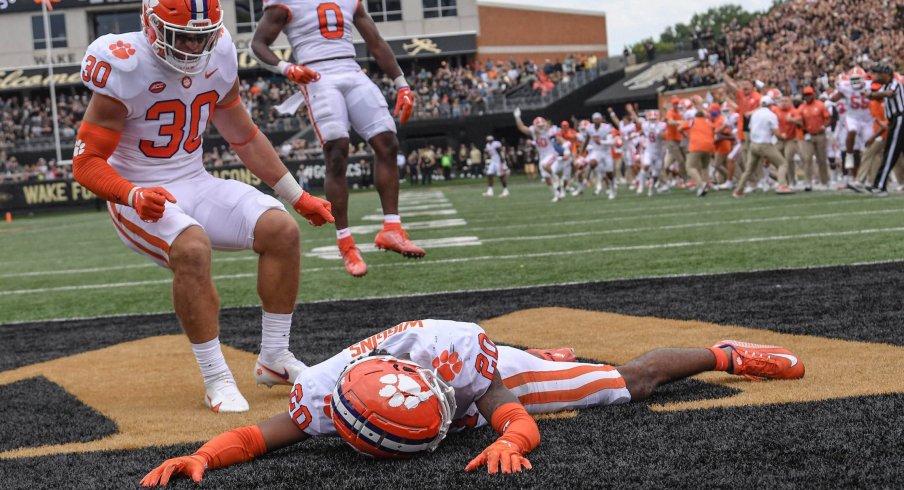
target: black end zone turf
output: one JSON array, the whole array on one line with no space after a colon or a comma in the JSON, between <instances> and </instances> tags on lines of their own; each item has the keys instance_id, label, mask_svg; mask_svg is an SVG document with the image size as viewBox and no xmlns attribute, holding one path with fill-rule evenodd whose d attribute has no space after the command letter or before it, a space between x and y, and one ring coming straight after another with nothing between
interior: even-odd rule
<instances>
[{"instance_id":1,"label":"black end zone turf","mask_svg":"<svg viewBox=\"0 0 904 490\"><path fill-rule=\"evenodd\" d=\"M58 385L41 376L5 385L0 385L0 398L2 405L0 420L0 451L26 447L75 442L86 442L116 433L117 429L113 422L81 402ZM1 479L0 487L4 486Z\"/></svg>"},{"instance_id":2,"label":"black end zone turf","mask_svg":"<svg viewBox=\"0 0 904 490\"><path fill-rule=\"evenodd\" d=\"M644 403L585 410L573 419L540 421L543 443L530 457L536 468L528 474L504 477L463 473L463 466L495 438L491 429L452 434L435 454L409 462L374 461L359 457L337 439L318 440L274 453L249 464L210 472L203 485L208 488L446 488L525 487L532 488L643 487L699 488L704 487L778 488L899 487L904 471L904 393L797 404L654 413ZM433 317L476 322L526 308L558 306L668 318L698 320L801 334L904 345L901 321L904 263L864 266L598 283L582 285L495 291L490 301L486 293L461 293L381 300L328 302L300 305L291 348L307 362L319 362L354 341L402 320ZM146 472L167 458L191 453L200 443L193 445L0 461L0 485L4 488L134 488ZM42 324L0 326L0 370L146 336L179 332L171 315ZM228 309L222 313L223 342L253 353L259 347L259 308ZM728 395L723 389L688 380L662 388L652 402L701 399ZM0 420L11 413L6 396L0 395ZM198 488L193 482L179 479L172 488ZM43 341L51 344L51 353L34 351ZM94 419L78 417L70 423L92 425ZM6 427L0 433L3 439L20 427ZM839 382L857 382L840 375ZM18 336L40 340L22 341Z\"/></svg>"}]
</instances>

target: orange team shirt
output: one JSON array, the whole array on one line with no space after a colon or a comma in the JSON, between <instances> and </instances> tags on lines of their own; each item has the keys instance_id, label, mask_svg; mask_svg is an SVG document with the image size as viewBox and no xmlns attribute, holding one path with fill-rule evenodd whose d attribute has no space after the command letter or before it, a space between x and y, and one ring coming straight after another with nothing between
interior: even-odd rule
<instances>
[{"instance_id":1,"label":"orange team shirt","mask_svg":"<svg viewBox=\"0 0 904 490\"><path fill-rule=\"evenodd\" d=\"M795 117L799 117L800 115L798 111L794 108L786 109L779 107L773 107L772 110L777 116L779 123L779 132L782 138L786 140L797 138L797 127L795 123L786 120L787 116Z\"/></svg>"},{"instance_id":2,"label":"orange team shirt","mask_svg":"<svg viewBox=\"0 0 904 490\"><path fill-rule=\"evenodd\" d=\"M663 139L666 141L681 141L682 138L679 132L679 126L674 126L668 123L671 121L676 121L680 123L684 123L684 119L681 113L671 108L666 115L666 131Z\"/></svg>"},{"instance_id":3,"label":"orange team shirt","mask_svg":"<svg viewBox=\"0 0 904 490\"><path fill-rule=\"evenodd\" d=\"M561 130L561 134L563 138L571 143L571 148L575 149L579 149L580 147L578 144L578 134L576 130L569 128Z\"/></svg>"},{"instance_id":4,"label":"orange team shirt","mask_svg":"<svg viewBox=\"0 0 904 490\"><path fill-rule=\"evenodd\" d=\"M732 149L732 141L727 139L723 140L715 141L715 153L726 155L730 154ZM724 134L731 135L730 127L725 126L726 122L724 116L720 115L715 118L712 123L715 130L717 131L721 130Z\"/></svg>"},{"instance_id":5,"label":"orange team shirt","mask_svg":"<svg viewBox=\"0 0 904 490\"><path fill-rule=\"evenodd\" d=\"M748 95L745 94L743 90L739 89L736 92L735 102L737 106L737 110L742 117L747 117L748 113L759 108L760 104L761 96L758 91L753 91Z\"/></svg>"},{"instance_id":6,"label":"orange team shirt","mask_svg":"<svg viewBox=\"0 0 904 490\"><path fill-rule=\"evenodd\" d=\"M876 121L873 126L874 132L878 132L880 128L878 122L881 122L887 126L888 122L887 117L886 119L883 102L878 100L871 100L869 106L870 111ZM883 139L887 138L887 129L882 131L881 135Z\"/></svg>"},{"instance_id":7,"label":"orange team shirt","mask_svg":"<svg viewBox=\"0 0 904 490\"><path fill-rule=\"evenodd\" d=\"M689 140L688 151L692 153L696 152L707 153L715 153L714 125L705 117L697 116L693 120L685 122L683 127L687 132L689 136Z\"/></svg>"},{"instance_id":8,"label":"orange team shirt","mask_svg":"<svg viewBox=\"0 0 904 490\"><path fill-rule=\"evenodd\" d=\"M819 100L814 100L813 103L802 103L799 108L803 121L803 131L808 134L814 135L823 133L830 120L830 115L824 103Z\"/></svg>"}]
</instances>

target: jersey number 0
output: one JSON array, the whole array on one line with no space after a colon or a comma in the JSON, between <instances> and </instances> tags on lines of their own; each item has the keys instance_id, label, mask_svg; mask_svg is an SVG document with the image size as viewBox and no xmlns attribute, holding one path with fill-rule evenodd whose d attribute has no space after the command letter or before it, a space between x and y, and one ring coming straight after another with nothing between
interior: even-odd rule
<instances>
[{"instance_id":1,"label":"jersey number 0","mask_svg":"<svg viewBox=\"0 0 904 490\"><path fill-rule=\"evenodd\" d=\"M324 3L319 5L317 9L320 31L323 37L327 39L338 39L344 37L344 20L340 7L335 3Z\"/></svg>"}]
</instances>

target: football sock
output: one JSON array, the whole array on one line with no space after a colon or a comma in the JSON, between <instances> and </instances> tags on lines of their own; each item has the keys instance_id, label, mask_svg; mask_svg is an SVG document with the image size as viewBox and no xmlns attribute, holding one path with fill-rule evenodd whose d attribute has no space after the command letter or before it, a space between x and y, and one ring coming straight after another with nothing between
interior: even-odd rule
<instances>
[{"instance_id":1,"label":"football sock","mask_svg":"<svg viewBox=\"0 0 904 490\"><path fill-rule=\"evenodd\" d=\"M221 349L219 338L217 337L209 341L198 344L192 344L192 350L196 358L205 382L205 384L224 373L229 373L229 369L227 365Z\"/></svg>"},{"instance_id":2,"label":"football sock","mask_svg":"<svg viewBox=\"0 0 904 490\"><path fill-rule=\"evenodd\" d=\"M387 223L401 223L401 218L399 214L384 214L384 218L383 220L384 224Z\"/></svg>"},{"instance_id":3,"label":"football sock","mask_svg":"<svg viewBox=\"0 0 904 490\"><path fill-rule=\"evenodd\" d=\"M715 366L713 369L715 371L722 371L731 372L732 365L730 360L728 356L725 351L721 348L715 347L708 347L707 349L712 352L715 357L716 361Z\"/></svg>"},{"instance_id":4,"label":"football sock","mask_svg":"<svg viewBox=\"0 0 904 490\"><path fill-rule=\"evenodd\" d=\"M336 234L337 239L340 240L344 238L347 238L352 236L352 234L350 230L350 228L344 228L342 229L337 229Z\"/></svg>"},{"instance_id":5,"label":"football sock","mask_svg":"<svg viewBox=\"0 0 904 490\"><path fill-rule=\"evenodd\" d=\"M288 351L290 331L291 329L292 313L285 314L271 313L264 311L262 313L262 328L260 358L266 363L274 362L282 354Z\"/></svg>"}]
</instances>

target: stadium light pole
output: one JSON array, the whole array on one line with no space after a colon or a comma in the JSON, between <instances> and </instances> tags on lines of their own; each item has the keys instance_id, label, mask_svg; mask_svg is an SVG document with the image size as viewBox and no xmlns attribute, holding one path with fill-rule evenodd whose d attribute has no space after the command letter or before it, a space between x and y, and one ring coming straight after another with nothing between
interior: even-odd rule
<instances>
[{"instance_id":1,"label":"stadium light pole","mask_svg":"<svg viewBox=\"0 0 904 490\"><path fill-rule=\"evenodd\" d=\"M61 154L58 117L57 108L57 104L53 66L52 51L50 32L49 10L52 10L51 0L41 0L42 8L46 56L48 67L49 87L50 91L54 138L54 143L56 154L56 163L59 167L62 161Z\"/></svg>"}]
</instances>

